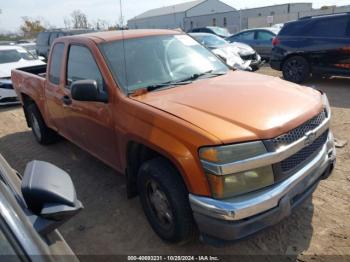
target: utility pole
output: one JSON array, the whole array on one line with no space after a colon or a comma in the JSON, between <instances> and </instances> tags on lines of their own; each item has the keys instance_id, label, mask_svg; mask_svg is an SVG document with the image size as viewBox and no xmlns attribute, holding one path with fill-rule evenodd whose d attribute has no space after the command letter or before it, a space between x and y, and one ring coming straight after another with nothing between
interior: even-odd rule
<instances>
[{"instance_id":1,"label":"utility pole","mask_svg":"<svg viewBox=\"0 0 350 262\"><path fill-rule=\"evenodd\" d=\"M173 10L174 20L174 28L177 28L176 17L175 6L173 6Z\"/></svg>"}]
</instances>

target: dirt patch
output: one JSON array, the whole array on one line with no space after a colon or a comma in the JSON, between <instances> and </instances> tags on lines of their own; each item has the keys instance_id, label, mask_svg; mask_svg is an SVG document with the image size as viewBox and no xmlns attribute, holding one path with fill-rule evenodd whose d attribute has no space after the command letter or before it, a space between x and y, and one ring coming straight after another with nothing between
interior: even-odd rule
<instances>
[{"instance_id":1,"label":"dirt patch","mask_svg":"<svg viewBox=\"0 0 350 262\"><path fill-rule=\"evenodd\" d=\"M302 261L326 260L332 258L324 255L350 255L350 209L349 205L350 195L350 151L348 146L338 150L337 164L333 175L327 180L321 182L319 187L310 199L288 218L277 225L248 239L220 248L205 245L197 241L183 247L166 244L157 237L148 224L140 206L138 199L127 200L125 183L124 178L98 160L72 144L64 140L54 145L46 147L41 146L36 143L30 131L26 126L24 116L20 107L0 108L0 151L14 167L23 172L26 162L35 159L51 162L69 172L76 186L79 197L85 206L85 210L59 229L76 254L196 254L219 255L231 254L240 255L255 255L259 254L282 255L287 254ZM350 141L350 79L337 78L328 80L311 80L307 85L324 90L329 96L333 111L332 127L337 138ZM264 66L259 73L280 77L280 73Z\"/></svg>"}]
</instances>

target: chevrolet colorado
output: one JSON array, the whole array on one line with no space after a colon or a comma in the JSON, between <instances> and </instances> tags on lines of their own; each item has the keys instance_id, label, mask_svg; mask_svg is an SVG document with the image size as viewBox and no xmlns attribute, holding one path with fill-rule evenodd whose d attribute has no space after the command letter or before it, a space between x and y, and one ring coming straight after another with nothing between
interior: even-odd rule
<instances>
[{"instance_id":1,"label":"chevrolet colorado","mask_svg":"<svg viewBox=\"0 0 350 262\"><path fill-rule=\"evenodd\" d=\"M222 240L226 241L240 239L278 222L285 217L314 190L320 180L330 176L335 162L334 140L330 128L331 111L326 95L316 90L287 82L277 78L245 72L233 71L207 49L185 34L169 30L130 30L115 32L103 32L59 38L53 43L47 66L39 66L11 71L15 89L22 103L27 122L38 142L44 145L55 142L59 134L92 154L126 176L128 197L132 197L138 194L145 214L154 231L165 241L176 243L191 239L198 228L204 240Z\"/></svg>"}]
</instances>

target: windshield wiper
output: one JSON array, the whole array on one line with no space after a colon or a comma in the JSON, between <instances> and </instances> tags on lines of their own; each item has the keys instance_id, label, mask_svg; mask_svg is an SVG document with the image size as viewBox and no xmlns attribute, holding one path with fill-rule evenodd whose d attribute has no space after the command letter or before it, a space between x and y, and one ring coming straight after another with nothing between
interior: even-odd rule
<instances>
[{"instance_id":1,"label":"windshield wiper","mask_svg":"<svg viewBox=\"0 0 350 262\"><path fill-rule=\"evenodd\" d=\"M183 79L174 81L168 81L163 83L150 85L150 86L145 87L146 90L150 92L155 90L167 88L174 86L184 85L192 83L195 80L201 77L206 76L213 77L223 75L227 73L225 72L221 72L213 73L213 70L209 70L209 71L202 73L197 73Z\"/></svg>"},{"instance_id":2,"label":"windshield wiper","mask_svg":"<svg viewBox=\"0 0 350 262\"><path fill-rule=\"evenodd\" d=\"M186 80L182 80L178 81L170 81L158 84L155 84L145 87L149 92L159 89L161 89L173 86L179 85L183 85L192 83L192 81Z\"/></svg>"}]
</instances>

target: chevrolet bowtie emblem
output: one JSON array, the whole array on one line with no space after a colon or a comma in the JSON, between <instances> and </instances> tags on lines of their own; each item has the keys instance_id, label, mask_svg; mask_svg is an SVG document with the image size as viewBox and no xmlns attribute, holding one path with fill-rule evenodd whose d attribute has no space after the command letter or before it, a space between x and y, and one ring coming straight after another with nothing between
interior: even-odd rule
<instances>
[{"instance_id":1,"label":"chevrolet bowtie emblem","mask_svg":"<svg viewBox=\"0 0 350 262\"><path fill-rule=\"evenodd\" d=\"M308 146L312 144L316 139L316 132L309 132L307 133L306 134L305 145Z\"/></svg>"}]
</instances>

